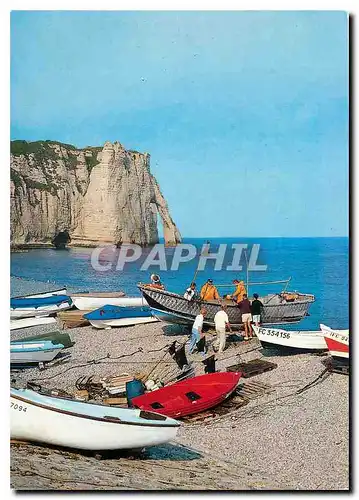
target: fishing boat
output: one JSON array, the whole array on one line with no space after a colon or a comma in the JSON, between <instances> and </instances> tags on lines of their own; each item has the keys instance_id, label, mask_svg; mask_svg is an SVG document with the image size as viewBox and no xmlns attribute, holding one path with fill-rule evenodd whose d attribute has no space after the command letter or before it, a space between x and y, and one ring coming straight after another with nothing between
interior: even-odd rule
<instances>
[{"instance_id":1,"label":"fishing boat","mask_svg":"<svg viewBox=\"0 0 359 500\"><path fill-rule=\"evenodd\" d=\"M27 341L21 340L23 341L12 341L10 344L10 364L35 364L52 361L64 348L63 344L54 343L50 340L37 340Z\"/></svg>"},{"instance_id":2,"label":"fishing boat","mask_svg":"<svg viewBox=\"0 0 359 500\"><path fill-rule=\"evenodd\" d=\"M308 331L304 330L298 331L291 331L274 328L265 328L252 325L254 331L261 343L263 347L276 348L282 348L297 351L324 351L328 349L322 333L321 331Z\"/></svg>"},{"instance_id":3,"label":"fishing boat","mask_svg":"<svg viewBox=\"0 0 359 500\"><path fill-rule=\"evenodd\" d=\"M16 389L12 388L10 392L10 434L12 439L39 442L53 445L86 450L109 450L139 448L165 443L174 439L180 426L179 422L159 414L135 409L119 408L44 395L28 389Z\"/></svg>"},{"instance_id":4,"label":"fishing boat","mask_svg":"<svg viewBox=\"0 0 359 500\"><path fill-rule=\"evenodd\" d=\"M73 294L69 294L76 308L80 310L93 310L104 307L106 305L110 305L128 307L139 307L148 305L142 297L126 297L123 292L88 292L90 293Z\"/></svg>"},{"instance_id":5,"label":"fishing boat","mask_svg":"<svg viewBox=\"0 0 359 500\"><path fill-rule=\"evenodd\" d=\"M169 417L179 418L200 412L216 406L224 401L236 389L242 373L234 372L218 372L198 376L175 383L137 397L132 399L132 404L137 408L148 411L155 411Z\"/></svg>"},{"instance_id":6,"label":"fishing boat","mask_svg":"<svg viewBox=\"0 0 359 500\"><path fill-rule=\"evenodd\" d=\"M229 300L213 301L207 301L195 300L189 301L179 294L163 290L155 289L146 285L140 284L138 286L144 298L153 311L153 315L160 320L167 322L188 325L192 325L196 316L199 312L201 306L205 306L207 313L204 319L204 324L214 327L214 316L221 308L221 303L226 302L229 321L233 327L238 327L242 325L241 313L237 305ZM258 298L264 305L261 316L262 324L267 325L277 324L296 323L302 320L308 313L309 306L313 303L315 299L314 295L295 292L283 292L276 294L271 294Z\"/></svg>"},{"instance_id":7,"label":"fishing boat","mask_svg":"<svg viewBox=\"0 0 359 500\"><path fill-rule=\"evenodd\" d=\"M54 295L67 295L67 289L68 288L64 287L62 288L53 290L34 294L30 294L21 296L11 297L15 299L24 298L39 298L50 297Z\"/></svg>"},{"instance_id":8,"label":"fishing boat","mask_svg":"<svg viewBox=\"0 0 359 500\"><path fill-rule=\"evenodd\" d=\"M70 334L65 333L61 332L57 330L43 334L28 336L18 340L18 342L39 341L48 340L55 344L62 344L65 349L71 347L76 343L71 340Z\"/></svg>"},{"instance_id":9,"label":"fishing boat","mask_svg":"<svg viewBox=\"0 0 359 500\"><path fill-rule=\"evenodd\" d=\"M49 297L31 298L14 298L10 300L10 318L12 319L30 317L36 317L47 316L55 313L61 310L72 308L72 303L70 297L66 295L53 295Z\"/></svg>"},{"instance_id":10,"label":"fishing boat","mask_svg":"<svg viewBox=\"0 0 359 500\"><path fill-rule=\"evenodd\" d=\"M349 330L335 330L323 324L319 324L322 332L330 354L333 358L337 360L345 363L349 361Z\"/></svg>"},{"instance_id":11,"label":"fishing boat","mask_svg":"<svg viewBox=\"0 0 359 500\"><path fill-rule=\"evenodd\" d=\"M11 320L10 323L10 330L24 329L25 328L41 325L48 324L56 323L56 318L52 317L48 317L44 316L45 317L33 317Z\"/></svg>"},{"instance_id":12,"label":"fishing boat","mask_svg":"<svg viewBox=\"0 0 359 500\"><path fill-rule=\"evenodd\" d=\"M153 316L149 307L124 307L109 305L105 305L104 307L97 309L86 314L83 316L96 328L107 328L132 325L156 322L159 320Z\"/></svg>"}]
</instances>

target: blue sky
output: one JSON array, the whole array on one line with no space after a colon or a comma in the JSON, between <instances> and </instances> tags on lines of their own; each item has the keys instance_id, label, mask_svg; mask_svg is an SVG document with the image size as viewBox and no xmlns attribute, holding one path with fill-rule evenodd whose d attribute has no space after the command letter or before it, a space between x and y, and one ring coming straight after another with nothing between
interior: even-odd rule
<instances>
[{"instance_id":1,"label":"blue sky","mask_svg":"<svg viewBox=\"0 0 359 500\"><path fill-rule=\"evenodd\" d=\"M340 236L348 234L348 60L347 15L343 12L184 12L64 12L13 11L11 17L11 138L29 140L51 139L73 144L80 147L118 140L127 148L151 153L151 167L168 201L173 218L184 236L264 236Z\"/></svg>"}]
</instances>

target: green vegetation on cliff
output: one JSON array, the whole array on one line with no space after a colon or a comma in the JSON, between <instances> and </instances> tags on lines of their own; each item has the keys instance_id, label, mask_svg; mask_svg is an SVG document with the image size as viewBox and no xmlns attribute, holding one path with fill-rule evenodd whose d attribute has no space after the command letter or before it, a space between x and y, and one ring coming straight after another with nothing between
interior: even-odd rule
<instances>
[{"instance_id":1,"label":"green vegetation on cliff","mask_svg":"<svg viewBox=\"0 0 359 500\"><path fill-rule=\"evenodd\" d=\"M85 148L77 148L72 145L50 140L29 142L22 140L15 140L11 142L10 151L13 156L18 157L22 155L26 156L32 154L34 159L35 163L41 167L45 175L47 170L51 167L51 160L54 161L62 160L70 170L75 170L79 163L78 158L78 152L85 152L85 159L87 168L90 174L93 167L99 163L97 160L97 154L103 149L100 147L95 147L89 146ZM55 151L54 146L58 146L67 150L67 157L60 154Z\"/></svg>"}]
</instances>

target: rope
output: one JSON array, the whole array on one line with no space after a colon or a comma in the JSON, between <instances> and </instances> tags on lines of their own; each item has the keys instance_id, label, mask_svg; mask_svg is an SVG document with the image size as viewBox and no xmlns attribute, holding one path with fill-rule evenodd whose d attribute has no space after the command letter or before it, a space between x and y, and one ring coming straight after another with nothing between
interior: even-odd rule
<instances>
[{"instance_id":1,"label":"rope","mask_svg":"<svg viewBox=\"0 0 359 500\"><path fill-rule=\"evenodd\" d=\"M326 368L313 380L301 388L289 394L272 399L264 403L260 403L254 407L244 410L242 414L235 416L234 414L240 411L241 408L237 408L232 411L214 418L207 422L200 421L191 423L190 426L203 425L210 425L220 420L223 420L227 417L231 416L231 422L228 423L232 426L233 420L244 418L255 418L261 415L262 413L278 406L278 402L289 398L293 396L298 396L311 388L320 381L321 383L330 375L330 371ZM296 380L292 381L286 381L271 386L272 388L284 386ZM288 405L295 405L296 401L289 403L285 403ZM324 377L325 373L327 377Z\"/></svg>"}]
</instances>

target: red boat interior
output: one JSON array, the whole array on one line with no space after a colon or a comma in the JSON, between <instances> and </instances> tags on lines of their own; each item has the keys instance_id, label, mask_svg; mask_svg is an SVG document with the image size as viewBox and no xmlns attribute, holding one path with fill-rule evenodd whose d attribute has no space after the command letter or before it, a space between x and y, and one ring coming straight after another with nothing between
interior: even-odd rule
<instances>
[{"instance_id":1,"label":"red boat interior","mask_svg":"<svg viewBox=\"0 0 359 500\"><path fill-rule=\"evenodd\" d=\"M175 417L179 417L201 412L219 404L231 394L237 386L242 373L234 372L218 372L194 377L162 388L137 397L132 400L134 407L149 411L153 411L168 416Z\"/></svg>"}]
</instances>

